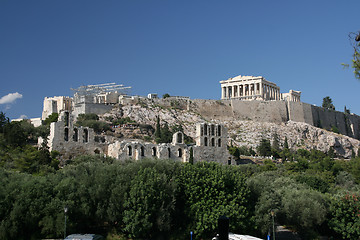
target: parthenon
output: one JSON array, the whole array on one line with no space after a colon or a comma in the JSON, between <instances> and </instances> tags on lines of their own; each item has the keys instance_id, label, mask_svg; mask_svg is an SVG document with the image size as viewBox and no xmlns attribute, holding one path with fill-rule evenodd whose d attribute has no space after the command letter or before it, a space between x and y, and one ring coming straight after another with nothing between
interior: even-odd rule
<instances>
[{"instance_id":1,"label":"parthenon","mask_svg":"<svg viewBox=\"0 0 360 240\"><path fill-rule=\"evenodd\" d=\"M263 76L242 76L240 75L230 79L221 81L220 80L222 92L221 99L229 99L252 100L281 100L296 101L300 101L300 96L301 92L297 91L290 90L290 92L286 94L286 100L280 92L280 87L274 83L266 80Z\"/></svg>"}]
</instances>

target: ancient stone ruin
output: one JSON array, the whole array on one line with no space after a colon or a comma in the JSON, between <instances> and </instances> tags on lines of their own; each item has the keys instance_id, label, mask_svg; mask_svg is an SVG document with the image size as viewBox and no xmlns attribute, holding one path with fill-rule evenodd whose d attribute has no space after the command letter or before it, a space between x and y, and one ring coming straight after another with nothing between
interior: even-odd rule
<instances>
[{"instance_id":1,"label":"ancient stone ruin","mask_svg":"<svg viewBox=\"0 0 360 240\"><path fill-rule=\"evenodd\" d=\"M46 119L51 113L59 113L59 121L51 124L51 131L48 141L50 149L61 152L64 160L82 154L101 154L114 157L120 160L131 159L151 158L172 159L188 163L189 159L196 161L215 161L229 164L229 154L226 147L229 142L227 128L232 127L228 124L235 121L249 121L282 124L293 122L303 123L327 130L336 127L340 133L356 139L360 139L360 117L354 114L348 114L319 107L299 101L301 92L292 90L287 93L280 93L280 87L262 77L246 76L239 76L220 82L221 88L221 100L213 100L191 99L187 97L178 97L158 98L157 93L152 93L145 97L129 95L129 87L112 83L83 86L73 90L75 96L45 97L44 102L42 120ZM153 141L131 137L131 134L125 134L121 139L104 133L97 133L91 128L74 125L79 114L87 114L91 113L101 115L126 111L127 116L141 123L155 125L155 114L163 109L169 109L168 113L162 113L168 121L179 121L180 116L190 116L192 123L183 118L184 127L194 140L196 144L184 144L184 132L176 132L171 143L157 144ZM181 114L174 118L175 114ZM152 106L150 110L147 106ZM354 146L355 150L359 146Z\"/></svg>"}]
</instances>

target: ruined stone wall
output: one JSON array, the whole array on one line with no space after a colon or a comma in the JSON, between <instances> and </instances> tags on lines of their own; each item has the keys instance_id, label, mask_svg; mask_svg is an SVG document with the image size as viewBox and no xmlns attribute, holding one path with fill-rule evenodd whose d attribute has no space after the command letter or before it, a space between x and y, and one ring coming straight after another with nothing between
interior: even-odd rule
<instances>
[{"instance_id":1,"label":"ruined stone wall","mask_svg":"<svg viewBox=\"0 0 360 240\"><path fill-rule=\"evenodd\" d=\"M227 130L223 125L202 123L196 126L197 130L196 137L196 145L190 145L184 144L183 133L179 132L174 134L172 143L168 143L156 144L139 140L130 140L117 141L109 145L108 150L108 155L117 159L122 160L132 159L137 160L144 158L172 159L176 161L189 162L191 147L193 150L193 156L194 162L199 162L203 161L210 162L217 162L225 164L228 164L228 160L230 156L227 149Z\"/></svg>"},{"instance_id":2,"label":"ruined stone wall","mask_svg":"<svg viewBox=\"0 0 360 240\"><path fill-rule=\"evenodd\" d=\"M77 127L73 125L73 119L72 115L67 112L61 112L59 116L58 122L51 123L50 128L50 134L48 138L48 144L50 151L55 150L61 153L61 160L67 160L79 155L96 154L103 154L107 153L107 142L105 141L105 136L99 136L94 133L93 129L85 127ZM103 141L99 138L104 138Z\"/></svg>"},{"instance_id":3,"label":"ruined stone wall","mask_svg":"<svg viewBox=\"0 0 360 240\"><path fill-rule=\"evenodd\" d=\"M74 104L73 110L73 114L75 118L80 114L85 114L94 113L98 115L101 115L106 113L110 111L114 106L115 105L110 105L95 103L76 103L78 104Z\"/></svg>"},{"instance_id":4,"label":"ruined stone wall","mask_svg":"<svg viewBox=\"0 0 360 240\"><path fill-rule=\"evenodd\" d=\"M122 161L130 159L135 160L139 160L145 158L170 159L183 162L189 162L189 150L187 144L156 144L139 140L124 140L122 141L117 141L114 143L109 145L108 150L108 155Z\"/></svg>"}]
</instances>

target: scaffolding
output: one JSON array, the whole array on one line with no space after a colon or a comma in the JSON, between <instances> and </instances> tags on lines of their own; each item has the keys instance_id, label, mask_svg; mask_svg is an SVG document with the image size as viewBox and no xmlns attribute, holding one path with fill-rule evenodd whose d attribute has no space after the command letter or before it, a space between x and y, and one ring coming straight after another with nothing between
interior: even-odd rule
<instances>
[{"instance_id":1,"label":"scaffolding","mask_svg":"<svg viewBox=\"0 0 360 240\"><path fill-rule=\"evenodd\" d=\"M116 92L120 94L118 95L129 95L131 88L130 86L127 87L122 84L110 83L106 83L102 84L90 85L82 86L78 87L80 88L75 89L71 88L72 92L73 90L74 95L83 96L90 96L88 95L96 96L100 94L103 94L111 92Z\"/></svg>"}]
</instances>

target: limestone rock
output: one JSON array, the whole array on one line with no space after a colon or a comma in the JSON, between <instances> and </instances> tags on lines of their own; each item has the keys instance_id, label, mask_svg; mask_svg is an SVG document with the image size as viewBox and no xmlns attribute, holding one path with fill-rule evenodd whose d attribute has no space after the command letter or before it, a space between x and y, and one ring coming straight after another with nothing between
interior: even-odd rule
<instances>
[{"instance_id":1,"label":"limestone rock","mask_svg":"<svg viewBox=\"0 0 360 240\"><path fill-rule=\"evenodd\" d=\"M127 105L120 108L114 108L110 115L124 117L128 117L140 124L151 124L155 129L156 117L159 116L162 124L166 123L170 126L177 125L182 125L184 129L184 133L195 138L195 125L199 122L210 122L220 124L224 124L228 129L228 143L232 142L234 145L251 147L255 150L262 138L273 140L273 136L277 133L281 146L287 137L290 148L296 150L300 148L310 150L314 148L324 152L329 151L330 147L334 148L336 154L342 157L349 158L353 149L356 153L360 146L360 141L356 139L343 135L334 133L320 128L315 127L307 123L290 121L279 123L257 121L245 120L225 120L220 118L214 119L206 119L198 113L182 109L175 109L148 104L144 106L138 105Z\"/></svg>"}]
</instances>

